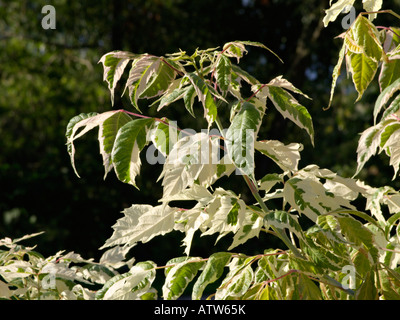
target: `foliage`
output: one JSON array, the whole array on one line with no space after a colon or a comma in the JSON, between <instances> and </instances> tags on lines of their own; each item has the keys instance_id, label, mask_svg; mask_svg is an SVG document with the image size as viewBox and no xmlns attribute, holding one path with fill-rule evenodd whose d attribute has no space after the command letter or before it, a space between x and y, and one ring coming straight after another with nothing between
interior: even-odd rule
<instances>
[{"instance_id":1,"label":"foliage","mask_svg":"<svg viewBox=\"0 0 400 320\"><path fill-rule=\"evenodd\" d=\"M1 269L1 296L7 298L38 298L42 297L88 299L157 299L160 293L153 286L157 270L165 269L161 298L178 299L191 288L191 299L201 299L208 284L217 283L217 288L211 296L218 300L355 299L400 299L400 271L398 266L400 257L400 193L390 187L375 188L353 178L346 178L312 163L299 169L301 144L261 138L258 135L269 106L303 130L314 144L314 128L310 114L295 96L310 98L280 75L263 84L238 65L250 46L271 51L260 42L232 41L219 48L197 50L190 55L183 51L163 56L116 51L108 53L101 58L104 74L113 101L117 82L125 81L124 91L137 113L121 109L99 113L83 113L71 119L66 130L68 152L75 172L75 140L98 127L98 140L106 176L113 169L119 181L139 187L135 179L140 174L145 147L147 161L163 165L161 176L163 193L158 205L134 204L123 211L123 215L113 227L114 232L101 248L108 248L99 264L60 253L45 260L29 248L18 247L16 240L5 239L0 243L10 249L2 252ZM383 111L381 122L364 131L359 140L357 174L366 162L378 149L387 153L397 176L399 163L398 126L398 97L392 97L400 87L394 71L399 44L396 28L384 28L380 33L371 21L376 15L370 13L370 21L361 14L343 35L343 45L333 76L332 93L340 72L341 63L345 60L360 99L381 65L380 91L373 118ZM173 231L183 232L184 255L171 259L162 267L151 261L135 262L124 258L132 247ZM196 108L201 107L206 126L200 132L180 128L171 118L144 116L139 100L149 100L148 106L160 113L182 100L184 110L197 117ZM204 235L218 234L217 241L228 234L233 234L233 240L227 251L215 253L205 258L190 255L194 232ZM251 255L231 251L263 232L280 239L287 248L267 248L262 253ZM246 202L242 196L217 185L217 181L232 178L233 174L240 175L248 186L256 202ZM39 280L50 274L45 265L61 262L62 266L54 272L63 284L49 293L40 287ZM254 159L256 152L276 163L281 170L259 177ZM355 1L339 1L327 11L326 23L335 19L344 6ZM85 263L84 267L70 266L69 262ZM92 270L92 266L99 266L102 276ZM360 202L365 202L365 210L356 209ZM100 289L90 287L91 283L103 284ZM129 65L131 69L124 79L124 71ZM226 113L230 115L229 119L219 118ZM230 124L224 129L222 121ZM30 258L25 262L24 254Z\"/></svg>"}]
</instances>

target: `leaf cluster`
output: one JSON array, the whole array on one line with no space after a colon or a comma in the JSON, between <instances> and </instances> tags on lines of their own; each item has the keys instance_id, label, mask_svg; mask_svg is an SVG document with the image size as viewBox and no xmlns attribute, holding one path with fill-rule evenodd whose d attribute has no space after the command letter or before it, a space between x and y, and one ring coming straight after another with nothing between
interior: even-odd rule
<instances>
[{"instance_id":1,"label":"leaf cluster","mask_svg":"<svg viewBox=\"0 0 400 320\"><path fill-rule=\"evenodd\" d=\"M66 129L67 147L75 172L75 140L94 128L98 128L98 139L106 175L113 170L119 180L137 187L135 179L140 173L145 146L147 162L162 163L163 169L160 177L163 193L158 205L134 204L123 211L123 215L113 227L113 234L100 249L106 249L99 265L107 267L108 273L97 282L96 274L65 263L58 274L61 279L77 282L91 281L102 284L101 288L93 290L71 284L66 290L56 289L51 298L116 299L158 299L160 294L163 299L174 300L190 293L192 299L202 299L208 285L215 284L218 288L207 298L221 300L279 300L400 299L400 192L389 187L375 188L353 178L344 178L332 171L312 164L299 169L302 147L300 143L287 144L258 136L269 106L304 130L313 144L314 132L311 115L295 96L309 97L280 75L267 83L261 83L238 65L250 45L271 51L260 42L234 41L217 48L196 51L190 55L183 51L163 56L116 51L108 53L100 59L104 70L103 76L114 100L117 82L124 81L124 70L130 67L122 94L128 94L136 113L125 110L81 114L71 119ZM361 14L341 37L344 43L333 76L332 95L344 59L360 98L381 66L381 92L377 100L374 115L375 120L400 87L396 67L399 42L394 27L380 31L372 22L376 12L370 12L370 21ZM16 240L5 239L0 243L10 249L3 252L0 268L2 297L38 298L43 294L37 278L42 272L43 258L28 265L21 257L30 250L16 248ZM395 96L380 121L361 135L358 151L360 169L378 148L389 155L396 175L400 161L398 153L398 100ZM170 259L161 267L151 261L126 261L128 252L140 242L144 243L173 231L182 231L184 255ZM195 117L195 108L201 108L208 127L199 132L180 128L176 122L161 116L156 118L144 115L139 100L144 100L159 113L183 99L183 109ZM206 258L191 255L191 246L195 232L203 236L218 234L217 241L228 234L233 235L231 246ZM277 237L284 244L285 248L267 248L255 256L232 251L248 240L259 236L261 232ZM223 177L229 179L232 174L241 175L254 197L253 202L214 184ZM278 165L279 172L271 171L259 179L254 158L256 151ZM334 20L344 7L355 2L338 0L327 12L325 24ZM94 262L81 259L69 260L60 254L48 259L49 263L69 261L98 266ZM159 269L164 271L161 292L153 286ZM365 9L380 10L379 3L364 0ZM223 109L229 115L228 128L223 128L220 118ZM33 282L13 290L23 280L32 278ZM360 201L365 204L364 209L356 208Z\"/></svg>"}]
</instances>

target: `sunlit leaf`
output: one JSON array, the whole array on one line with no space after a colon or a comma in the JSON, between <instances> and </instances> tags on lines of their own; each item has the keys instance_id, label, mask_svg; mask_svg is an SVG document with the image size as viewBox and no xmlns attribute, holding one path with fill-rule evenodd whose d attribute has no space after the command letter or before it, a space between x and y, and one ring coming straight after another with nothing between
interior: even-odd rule
<instances>
[{"instance_id":1,"label":"sunlit leaf","mask_svg":"<svg viewBox=\"0 0 400 320\"><path fill-rule=\"evenodd\" d=\"M246 101L242 106L240 111L234 118L230 126L226 132L225 139L228 153L233 163L246 174L249 175L253 174L254 168L254 151L255 136L262 120L259 110L252 104Z\"/></svg>"},{"instance_id":2,"label":"sunlit leaf","mask_svg":"<svg viewBox=\"0 0 400 320\"><path fill-rule=\"evenodd\" d=\"M197 274L199 270L205 263L204 261L199 261L201 258L185 257L185 260L181 262L176 264L172 267L167 270L165 282L162 288L163 294L163 298L167 300L175 300L179 298L183 293L188 285L194 278ZM167 265L170 265L172 261L168 261Z\"/></svg>"},{"instance_id":3,"label":"sunlit leaf","mask_svg":"<svg viewBox=\"0 0 400 320\"><path fill-rule=\"evenodd\" d=\"M113 115L116 111L109 111L101 114L95 113L83 113L79 115L72 118L69 122L67 126L66 132L67 144L67 149L70 156L72 166L77 176L79 176L76 169L74 160L75 152L74 140L82 136L89 131L103 123L107 119ZM79 132L77 131L82 128Z\"/></svg>"},{"instance_id":4,"label":"sunlit leaf","mask_svg":"<svg viewBox=\"0 0 400 320\"><path fill-rule=\"evenodd\" d=\"M133 119L130 116L123 112L116 112L116 113L104 121L99 126L99 130L98 137L100 149L100 153L103 159L103 165L105 169L105 173L104 178L106 178L107 174L113 167L111 159L111 153L114 145L115 139L120 128Z\"/></svg>"},{"instance_id":5,"label":"sunlit leaf","mask_svg":"<svg viewBox=\"0 0 400 320\"><path fill-rule=\"evenodd\" d=\"M176 208L172 208L166 205L161 205L154 207L147 205L134 205L123 211L124 217L120 218L113 227L114 231L112 235L105 243L102 248L118 245L123 245L131 247L140 242L144 243L149 241L157 235L162 235L171 231L174 229Z\"/></svg>"},{"instance_id":6,"label":"sunlit leaf","mask_svg":"<svg viewBox=\"0 0 400 320\"><path fill-rule=\"evenodd\" d=\"M148 142L147 136L148 132L152 127L155 120L151 118L149 119L137 119L129 122L119 129L118 133L115 139L114 145L111 156L115 171L118 178L120 181L136 186L135 178L140 172L141 161L140 158L140 152Z\"/></svg>"},{"instance_id":7,"label":"sunlit leaf","mask_svg":"<svg viewBox=\"0 0 400 320\"><path fill-rule=\"evenodd\" d=\"M219 279L222 275L225 267L231 258L232 253L226 252L219 252L211 255L208 260L202 272L197 280L194 285L192 293L192 299L197 300L201 299L204 290L209 284L214 282Z\"/></svg>"},{"instance_id":8,"label":"sunlit leaf","mask_svg":"<svg viewBox=\"0 0 400 320\"><path fill-rule=\"evenodd\" d=\"M103 74L103 79L108 83L108 87L111 93L111 99L113 105L114 103L114 93L117 83L120 79L128 63L132 60L139 58L139 55L136 55L129 52L123 51L113 51L102 56L99 62L103 64L104 73Z\"/></svg>"},{"instance_id":9,"label":"sunlit leaf","mask_svg":"<svg viewBox=\"0 0 400 320\"><path fill-rule=\"evenodd\" d=\"M259 151L273 160L282 170L292 172L297 171L300 158L300 152L303 148L302 144L292 143L288 145L285 145L279 141L275 140L264 140L262 141L255 141L255 149Z\"/></svg>"},{"instance_id":10,"label":"sunlit leaf","mask_svg":"<svg viewBox=\"0 0 400 320\"><path fill-rule=\"evenodd\" d=\"M325 10L325 18L324 16L323 21L325 28L329 23L330 22L335 21L339 14L344 11L344 9L354 4L355 0L337 0L329 9Z\"/></svg>"}]
</instances>

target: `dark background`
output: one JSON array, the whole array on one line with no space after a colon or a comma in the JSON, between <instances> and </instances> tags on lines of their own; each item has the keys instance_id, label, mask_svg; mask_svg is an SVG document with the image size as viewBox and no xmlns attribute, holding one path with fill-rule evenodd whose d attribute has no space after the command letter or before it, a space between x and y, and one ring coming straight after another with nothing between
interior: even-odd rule
<instances>
[{"instance_id":1,"label":"dark background","mask_svg":"<svg viewBox=\"0 0 400 320\"><path fill-rule=\"evenodd\" d=\"M264 83L281 74L310 97L312 101L299 98L309 111L314 121L316 146L312 147L306 134L270 108L259 135L265 139L278 139L286 143L299 142L305 146L300 167L313 163L330 169L346 177L352 176L356 167L356 151L359 134L372 124L373 103L378 94L377 85L371 85L360 102L353 104L357 96L349 79L341 76L331 110L322 111L328 104L332 73L342 41L334 38L344 31L341 26L341 16L325 29L322 24L325 9L329 8L329 1L305 0L164 0L158 0L6 1L0 1L0 236L14 238L41 231L46 233L33 240L38 251L47 256L61 250L74 251L86 258L99 258L102 252L97 249L112 235L111 226L122 216L121 211L134 203L145 203L156 205L162 191L160 182L155 183L162 168L144 163L137 181L140 191L117 180L112 171L105 180L95 129L77 141L76 163L81 179L74 174L66 148L65 129L70 118L82 112L103 112L112 108L101 65L97 63L103 54L113 50L122 50L159 55L184 50L190 54L197 48L222 47L224 43L234 40L260 41L283 58L283 65L272 55L259 48L251 48L241 62L242 67ZM158 263L165 263L167 258L183 255L182 234L173 233L132 249L132 255L139 260L151 259ZM391 185L399 189L399 184L391 181L393 173L385 156L378 156L369 161L359 177L374 186ZM207 256L217 250L226 250L230 243L229 236L214 247L215 237L195 238L193 255ZM165 114L172 120L177 120L180 127L200 130L202 122L197 122L181 107L171 105ZM262 236L235 250L256 253L278 244L270 237ZM50 4L56 8L56 30L45 30L41 28L42 6ZM243 182L234 178L220 182L224 187L233 189L249 201L253 201ZM380 25L398 25L399 21L388 15L380 15L377 20ZM114 108L134 109L126 98L118 98ZM400 13L400 1L384 1L384 7ZM259 163L260 173L270 172L274 169L265 158ZM154 115L153 109L142 108L145 114Z\"/></svg>"}]
</instances>

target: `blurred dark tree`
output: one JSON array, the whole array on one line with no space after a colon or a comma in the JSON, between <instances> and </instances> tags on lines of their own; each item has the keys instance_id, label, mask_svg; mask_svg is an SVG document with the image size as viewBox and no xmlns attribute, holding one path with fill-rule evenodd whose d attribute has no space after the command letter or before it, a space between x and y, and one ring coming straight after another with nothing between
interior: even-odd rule
<instances>
[{"instance_id":1,"label":"blurred dark tree","mask_svg":"<svg viewBox=\"0 0 400 320\"><path fill-rule=\"evenodd\" d=\"M120 216L120 211L134 203L156 204L162 190L156 180L162 169L144 164L138 181L139 191L131 186L122 184L111 173L103 182L103 170L95 132L77 142L76 164L82 178L78 179L72 171L65 145L65 128L70 118L82 112L105 111L111 109L110 96L102 77L102 67L97 62L103 54L113 50L126 50L138 53L148 52L157 55L184 50L190 53L197 48L218 47L231 40L247 40L263 42L283 59L283 65L271 54L258 48L251 49L241 62L243 67L264 83L281 74L311 97L313 101L301 100L313 116L316 134L316 147L312 148L305 134L275 113L273 107L260 133L262 137L290 142L294 141L304 143L302 166L313 163L333 170L345 176L351 176L355 171L358 134L371 124L373 103L378 93L378 87L371 87L363 101L354 104L356 96L349 80L341 76L332 109L324 111L329 99L332 72L342 41L333 38L344 31L339 20L324 29L322 19L330 1L272 0L118 0L50 1L56 10L56 30L45 30L41 28L42 9L49 1L0 1L0 148L0 236L16 237L44 230L45 234L35 240L39 251L46 255L63 249L75 251L86 257L99 258L98 249L111 234L111 227ZM167 257L181 254L180 244L181 236L153 240L149 246L138 247L134 254L140 260L157 256L163 262L163 251ZM360 176L368 182L377 186L391 183L392 172L383 156L370 161ZM202 124L181 109L172 106L164 112L170 119L177 120L181 127L200 129ZM252 200L243 182L234 179L220 182ZM207 255L215 239L201 239L195 249L199 255ZM260 251L271 243L271 238L262 238L262 245L251 241L246 250ZM117 98L115 108L132 109L126 98ZM399 12L400 1L385 1L384 6ZM271 163L263 162L257 169L260 176L270 170ZM382 25L398 23L385 15L377 17ZM143 108L147 114L153 115L156 110Z\"/></svg>"}]
</instances>

